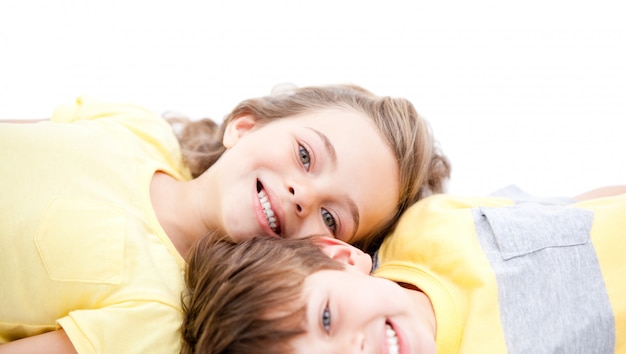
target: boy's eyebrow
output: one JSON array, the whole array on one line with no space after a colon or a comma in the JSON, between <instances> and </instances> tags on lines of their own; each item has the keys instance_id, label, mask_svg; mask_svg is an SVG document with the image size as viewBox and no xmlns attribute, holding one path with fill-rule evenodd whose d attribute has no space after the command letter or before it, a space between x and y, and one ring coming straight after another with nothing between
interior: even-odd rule
<instances>
[{"instance_id":1,"label":"boy's eyebrow","mask_svg":"<svg viewBox=\"0 0 626 354\"><path fill-rule=\"evenodd\" d=\"M337 165L337 156L336 151L332 143L328 137L323 133L311 127L307 128L311 130L317 134L321 139L327 153L330 157L333 169L336 169ZM354 225L352 235L345 240L347 241L353 238L358 228L360 220L360 217L357 205L352 198L348 197L347 196L346 200L348 204L353 221Z\"/></svg>"}]
</instances>

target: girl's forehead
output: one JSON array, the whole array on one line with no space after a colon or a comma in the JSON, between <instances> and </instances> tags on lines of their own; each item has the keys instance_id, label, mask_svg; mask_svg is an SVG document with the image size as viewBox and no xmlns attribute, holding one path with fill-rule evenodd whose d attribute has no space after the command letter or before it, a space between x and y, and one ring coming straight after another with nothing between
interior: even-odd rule
<instances>
[{"instance_id":1,"label":"girl's forehead","mask_svg":"<svg viewBox=\"0 0 626 354\"><path fill-rule=\"evenodd\" d=\"M349 108L330 107L328 108L324 108L308 110L285 118L309 120L315 121L316 120L322 120L325 118L335 121L337 123L343 123L348 122L348 124L353 124L350 122L350 118L358 118L363 120L368 121L369 119L365 114Z\"/></svg>"},{"instance_id":2,"label":"girl's forehead","mask_svg":"<svg viewBox=\"0 0 626 354\"><path fill-rule=\"evenodd\" d=\"M296 125L300 125L317 129L328 134L335 132L332 138L340 140L349 139L356 134L361 134L365 133L377 135L379 138L383 138L378 128L369 117L362 113L350 110L338 109L326 109L324 110L318 110L299 114L285 119L281 119L284 123Z\"/></svg>"}]
</instances>

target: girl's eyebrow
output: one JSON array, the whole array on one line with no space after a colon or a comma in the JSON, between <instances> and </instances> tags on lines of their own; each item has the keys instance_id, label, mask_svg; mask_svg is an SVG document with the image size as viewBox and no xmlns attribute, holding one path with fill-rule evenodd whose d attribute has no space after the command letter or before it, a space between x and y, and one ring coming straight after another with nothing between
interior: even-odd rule
<instances>
[{"instance_id":1,"label":"girl's eyebrow","mask_svg":"<svg viewBox=\"0 0 626 354\"><path fill-rule=\"evenodd\" d=\"M346 200L348 204L350 210L354 225L354 228L352 233L349 238L346 239L346 241L352 239L355 235L359 225L360 217L358 210L358 208L354 200L347 196Z\"/></svg>"},{"instance_id":2,"label":"girl's eyebrow","mask_svg":"<svg viewBox=\"0 0 626 354\"><path fill-rule=\"evenodd\" d=\"M332 168L335 169L337 168L337 155L334 146L328 137L323 133L311 127L306 127L318 135L322 141L325 148L327 154L330 158L332 164ZM360 215L356 204L353 199L348 196L346 199L352 218L354 226L352 234L345 240L349 240L353 238L358 228L360 220Z\"/></svg>"},{"instance_id":3,"label":"girl's eyebrow","mask_svg":"<svg viewBox=\"0 0 626 354\"><path fill-rule=\"evenodd\" d=\"M323 142L326 151L329 156L330 156L332 164L333 169L336 169L337 163L337 156L336 151L333 145L327 136L323 133L313 128L309 127L307 128L311 130L317 134Z\"/></svg>"}]
</instances>

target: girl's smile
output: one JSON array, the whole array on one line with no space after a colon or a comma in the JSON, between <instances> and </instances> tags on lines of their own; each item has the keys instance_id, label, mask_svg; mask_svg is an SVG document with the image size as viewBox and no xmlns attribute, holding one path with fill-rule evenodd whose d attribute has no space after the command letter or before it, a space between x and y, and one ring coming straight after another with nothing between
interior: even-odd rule
<instances>
[{"instance_id":1,"label":"girl's smile","mask_svg":"<svg viewBox=\"0 0 626 354\"><path fill-rule=\"evenodd\" d=\"M258 199L259 212L257 213L261 227L267 231L271 236L272 232L276 236L281 236L281 222L280 222L282 211L279 213L272 206L271 199L273 199L277 202L273 204L278 208L280 205L275 199L270 197L269 193L264 189L262 183L257 180L256 187Z\"/></svg>"}]
</instances>

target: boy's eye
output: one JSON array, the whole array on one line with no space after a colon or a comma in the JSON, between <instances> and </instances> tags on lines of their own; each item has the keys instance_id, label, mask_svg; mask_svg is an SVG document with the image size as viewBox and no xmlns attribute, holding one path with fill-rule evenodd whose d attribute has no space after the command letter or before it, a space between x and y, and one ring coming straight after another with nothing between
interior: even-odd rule
<instances>
[{"instance_id":1,"label":"boy's eye","mask_svg":"<svg viewBox=\"0 0 626 354\"><path fill-rule=\"evenodd\" d=\"M331 230L332 234L336 236L337 230L337 223L335 218L330 212L325 209L322 209L322 217L324 222L327 227Z\"/></svg>"},{"instance_id":2,"label":"boy's eye","mask_svg":"<svg viewBox=\"0 0 626 354\"><path fill-rule=\"evenodd\" d=\"M310 162L310 155L309 151L304 147L305 146L299 145L299 157L302 163L307 171L309 170Z\"/></svg>"},{"instance_id":3,"label":"boy's eye","mask_svg":"<svg viewBox=\"0 0 626 354\"><path fill-rule=\"evenodd\" d=\"M323 311L322 318L322 323L323 327L326 332L326 333L330 333L331 320L331 316L330 311L328 306L327 304Z\"/></svg>"}]
</instances>

